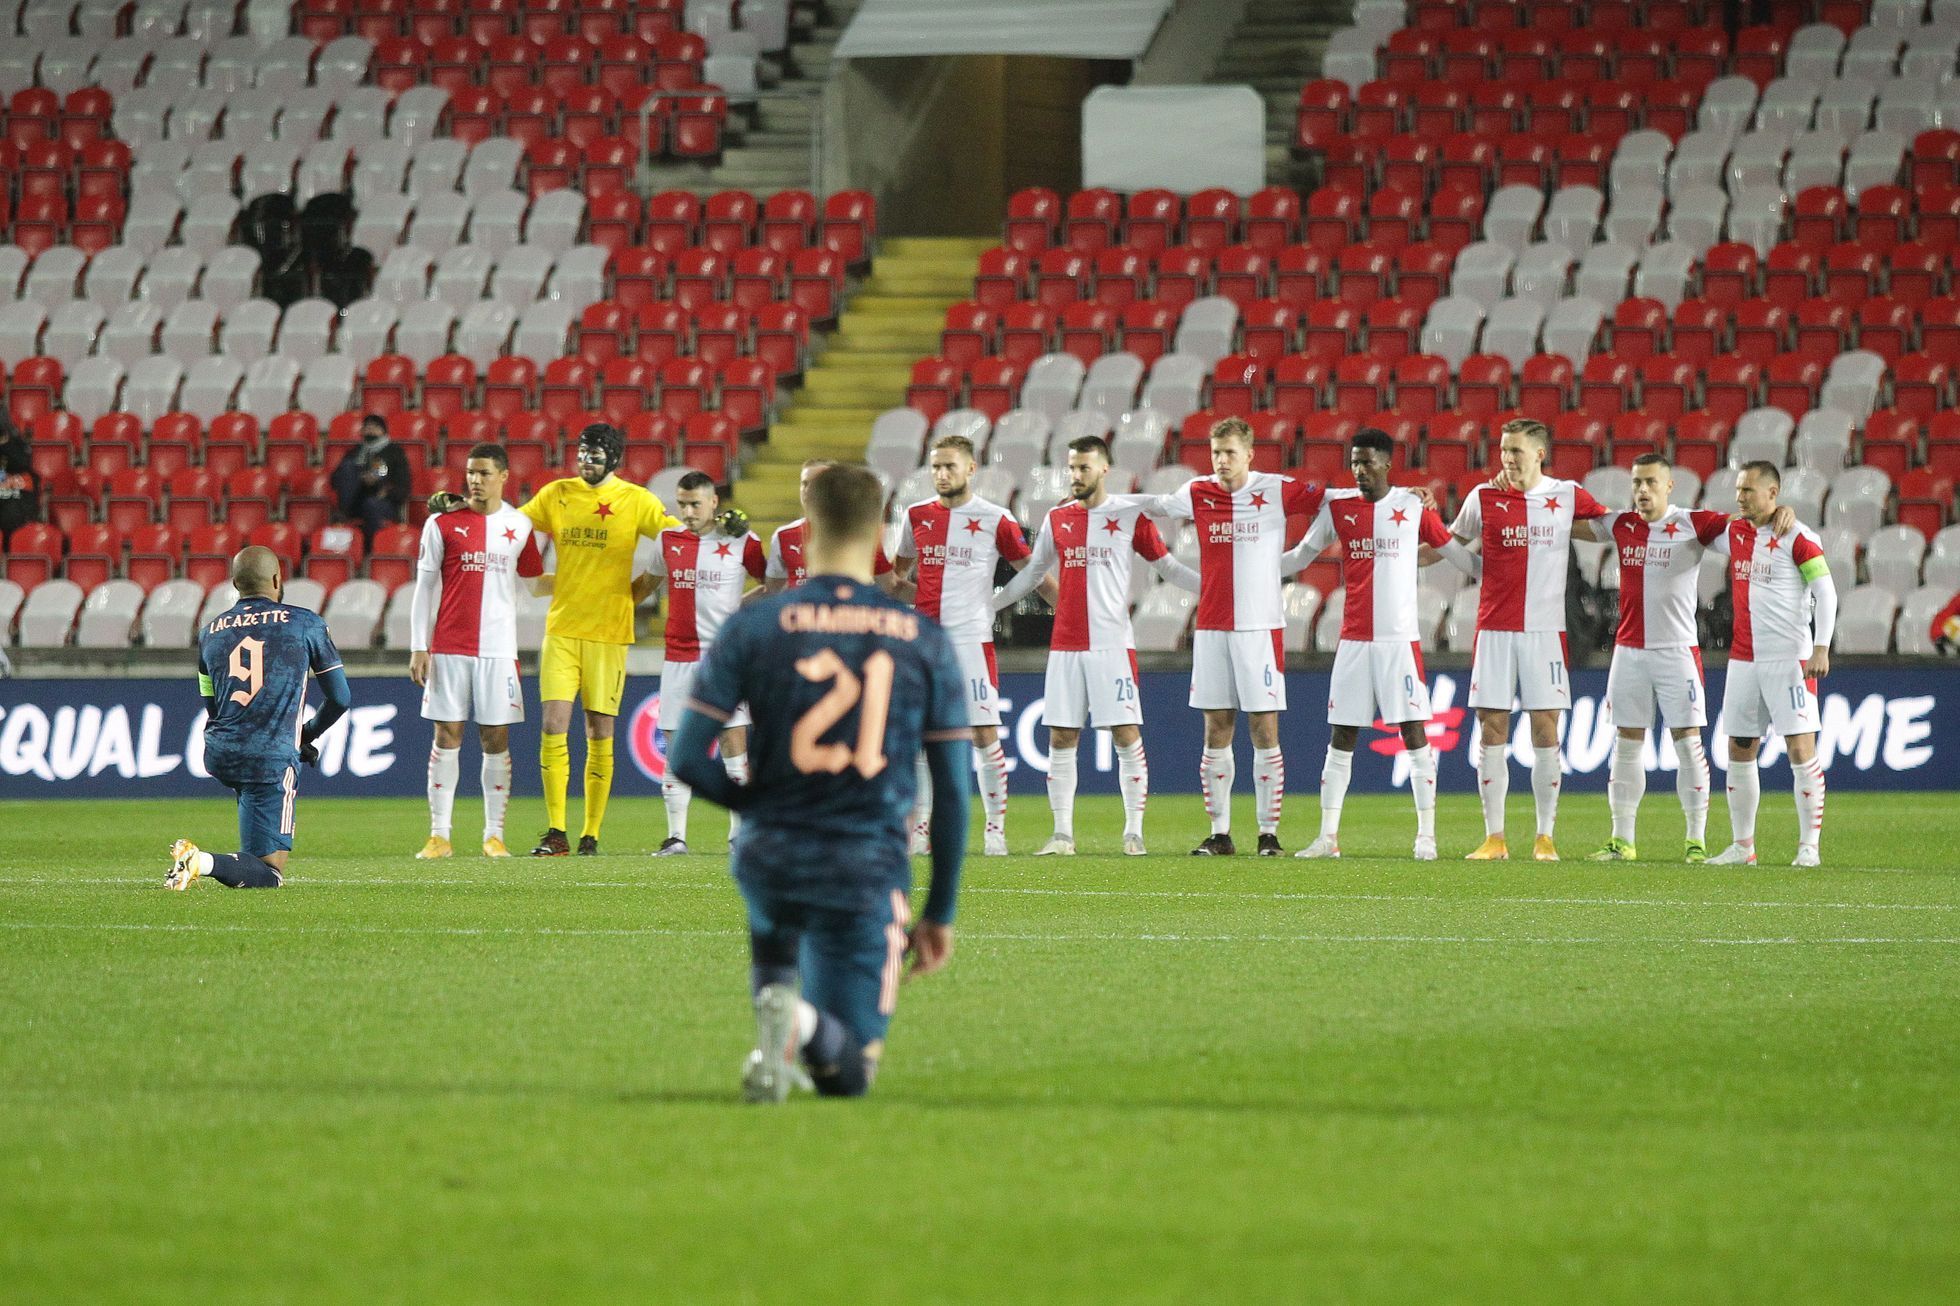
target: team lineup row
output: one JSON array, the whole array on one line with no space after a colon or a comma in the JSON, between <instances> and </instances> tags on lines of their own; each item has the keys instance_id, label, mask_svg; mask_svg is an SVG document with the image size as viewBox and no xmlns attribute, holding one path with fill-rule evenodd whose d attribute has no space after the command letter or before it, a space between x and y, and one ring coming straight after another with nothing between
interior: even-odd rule
<instances>
[{"instance_id":1,"label":"team lineup row","mask_svg":"<svg viewBox=\"0 0 1960 1306\"><path fill-rule=\"evenodd\" d=\"M972 494L973 449L957 436L936 443L930 461L936 497L903 509L894 564L877 551L878 584L943 624L962 667L990 855L1005 855L1006 759L998 734L991 614L1038 589L1056 608L1045 692L1054 834L1037 855L1072 854L1076 750L1084 728L1111 730L1125 807L1124 851L1140 855L1148 777L1127 601L1136 558L1199 596L1190 703L1205 715L1204 792L1213 827L1195 853L1230 854L1236 715L1249 717L1261 855L1277 855L1285 776L1277 714L1285 710L1280 585L1331 546L1338 550L1346 599L1328 709L1333 735L1321 776L1322 829L1300 857L1339 856L1339 815L1359 732L1376 722L1400 728L1410 753L1420 859L1434 858L1435 758L1426 741L1429 704L1413 617L1418 567L1441 556L1482 584L1470 701L1482 720L1479 778L1487 836L1472 858L1505 857L1508 715L1514 701L1529 714L1537 823L1534 856L1556 858L1558 713L1570 704L1563 636L1566 563L1572 538L1611 540L1623 575L1608 699L1619 734L1610 785L1615 833L1597 857L1632 857L1634 816L1645 782L1640 742L1656 719L1674 735L1689 860L1702 860L1710 772L1701 740L1707 702L1694 631L1695 572L1705 549L1730 556L1737 623L1729 676L1733 845L1716 860L1753 860L1756 744L1771 725L1788 739L1801 822L1799 862L1816 858L1824 782L1815 758L1815 676L1826 672L1835 597L1816 537L1776 505L1777 469L1765 463L1742 471L1736 517L1670 507L1668 464L1653 454L1634 465L1632 510L1614 514L1575 484L1543 475L1547 430L1527 418L1503 430L1501 473L1468 497L1451 527L1419 493L1389 485L1389 437L1364 430L1349 456L1354 489L1327 490L1249 468L1249 430L1228 418L1213 430L1213 472L1164 497L1109 494L1107 446L1089 437L1069 449L1070 499L1049 512L1031 549L1010 513ZM580 476L552 483L520 509L502 501L507 463L495 445L471 450L464 496L440 496L422 532L410 666L435 729L429 764L430 838L418 857L448 856L464 723L480 728L485 853L504 856L503 823L511 781L508 727L524 717L515 648L515 584L552 594L541 673L543 773L548 823L535 855L569 853L565 824L571 702L584 701L587 739L581 852L596 852L611 780L611 751L635 606L664 584L669 590L660 728L672 737L698 667L723 623L743 602L805 580L803 519L778 530L767 548L721 505L707 476L684 480L671 517L653 494L616 476L619 434L596 425L580 443ZM662 786L669 826L660 854L685 853L690 788L670 774ZM1196 572L1171 555L1152 519L1194 522L1200 545ZM723 767L737 783L747 779L746 717L736 714L719 738ZM931 797L925 784L912 822L914 853L926 852ZM657 540L651 568L634 577L634 547L643 535ZM1284 550L1285 521L1296 514L1313 520L1300 544ZM558 573L544 575L537 531L558 544ZM992 589L1000 560L1021 572L1007 587Z\"/></svg>"}]
</instances>

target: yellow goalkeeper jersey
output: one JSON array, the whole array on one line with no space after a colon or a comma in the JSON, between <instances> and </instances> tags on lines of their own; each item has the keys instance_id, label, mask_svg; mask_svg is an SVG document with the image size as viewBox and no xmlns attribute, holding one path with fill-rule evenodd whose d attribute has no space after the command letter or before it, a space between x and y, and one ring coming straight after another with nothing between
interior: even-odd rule
<instances>
[{"instance_id":1,"label":"yellow goalkeeper jersey","mask_svg":"<svg viewBox=\"0 0 1960 1306\"><path fill-rule=\"evenodd\" d=\"M641 486L610 475L596 487L576 476L548 482L521 510L538 528L553 538L557 552L553 598L547 614L547 635L631 645L635 639L631 585L635 550L638 537L656 538L663 530L681 527L679 520L670 516L659 498Z\"/></svg>"}]
</instances>

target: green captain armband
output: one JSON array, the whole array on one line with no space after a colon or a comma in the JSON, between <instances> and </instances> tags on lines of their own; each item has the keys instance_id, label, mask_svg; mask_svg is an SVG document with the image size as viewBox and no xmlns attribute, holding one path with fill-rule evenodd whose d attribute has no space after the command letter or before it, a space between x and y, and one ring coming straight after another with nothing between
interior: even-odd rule
<instances>
[{"instance_id":1,"label":"green captain armband","mask_svg":"<svg viewBox=\"0 0 1960 1306\"><path fill-rule=\"evenodd\" d=\"M1813 582L1821 577L1829 574L1829 568L1827 560L1821 556L1816 556L1798 565L1798 573L1806 583Z\"/></svg>"},{"instance_id":2,"label":"green captain armband","mask_svg":"<svg viewBox=\"0 0 1960 1306\"><path fill-rule=\"evenodd\" d=\"M201 670L198 675L198 683L200 694L206 697L215 697L215 691L212 678Z\"/></svg>"}]
</instances>

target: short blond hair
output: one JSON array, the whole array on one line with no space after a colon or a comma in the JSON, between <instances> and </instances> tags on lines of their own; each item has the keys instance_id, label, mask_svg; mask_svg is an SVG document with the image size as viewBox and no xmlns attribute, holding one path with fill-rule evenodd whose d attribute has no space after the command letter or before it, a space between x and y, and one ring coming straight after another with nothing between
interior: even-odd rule
<instances>
[{"instance_id":1,"label":"short blond hair","mask_svg":"<svg viewBox=\"0 0 1960 1306\"><path fill-rule=\"evenodd\" d=\"M1535 419L1521 417L1505 422L1500 431L1500 436L1514 434L1521 435L1531 440L1539 446L1541 450L1548 451L1552 440L1550 428L1544 423Z\"/></svg>"},{"instance_id":2,"label":"short blond hair","mask_svg":"<svg viewBox=\"0 0 1960 1306\"><path fill-rule=\"evenodd\" d=\"M931 446L931 453L950 448L964 453L970 461L978 461L974 443L965 436L948 434L935 440Z\"/></svg>"},{"instance_id":3,"label":"short blond hair","mask_svg":"<svg viewBox=\"0 0 1960 1306\"><path fill-rule=\"evenodd\" d=\"M1231 416L1222 419L1212 425L1209 432L1209 441L1216 442L1222 440L1235 440L1249 451L1254 443L1254 435L1250 424L1240 417Z\"/></svg>"}]
</instances>

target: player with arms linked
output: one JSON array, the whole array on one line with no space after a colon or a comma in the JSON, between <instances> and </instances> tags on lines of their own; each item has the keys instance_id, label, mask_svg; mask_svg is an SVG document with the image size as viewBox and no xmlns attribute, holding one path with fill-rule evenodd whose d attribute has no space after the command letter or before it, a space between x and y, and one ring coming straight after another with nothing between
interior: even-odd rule
<instances>
[{"instance_id":1,"label":"player with arms linked","mask_svg":"<svg viewBox=\"0 0 1960 1306\"><path fill-rule=\"evenodd\" d=\"M521 510L539 531L551 536L556 546L556 569L540 662L541 731L540 764L548 826L531 856L563 856L571 852L566 832L566 803L570 772L569 733L573 698L583 702L587 742L582 831L577 850L580 855L595 855L614 775L614 732L624 690L626 649L635 641L633 557L638 541L682 525L648 489L615 476L624 452L624 435L609 424L595 423L582 429L577 446L578 475L548 482Z\"/></svg>"},{"instance_id":2,"label":"player with arms linked","mask_svg":"<svg viewBox=\"0 0 1960 1306\"><path fill-rule=\"evenodd\" d=\"M804 1074L824 1096L862 1096L875 1076L908 949L914 976L945 966L954 948L952 926L966 839L971 732L963 671L939 625L879 592L872 580L884 491L864 467L834 466L814 477L808 490L810 581L754 603L730 618L697 674L669 764L695 791L745 816L731 868L748 908L757 1039L744 1073L744 1094L750 1102L781 1102ZM931 884L919 924L911 925L907 818L915 799L915 757L924 751L934 793ZM744 701L751 712L751 782L736 784L709 751L718 733Z\"/></svg>"},{"instance_id":3,"label":"player with arms linked","mask_svg":"<svg viewBox=\"0 0 1960 1306\"><path fill-rule=\"evenodd\" d=\"M318 763L317 739L348 710L352 699L341 661L320 615L281 603L283 584L276 555L262 546L249 546L233 558L230 575L240 599L201 632L198 652L199 684L207 710L204 759L209 774L238 793L239 853L209 854L185 838L175 841L165 887L182 891L203 876L233 888L272 888L281 884L294 836L298 766ZM303 724L308 676L320 677L326 704Z\"/></svg>"}]
</instances>

